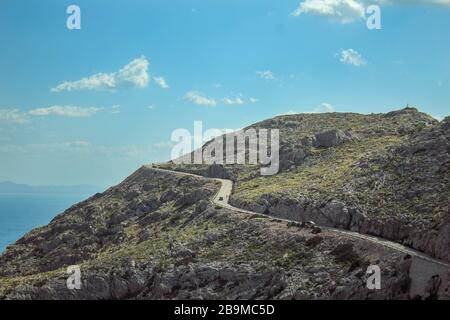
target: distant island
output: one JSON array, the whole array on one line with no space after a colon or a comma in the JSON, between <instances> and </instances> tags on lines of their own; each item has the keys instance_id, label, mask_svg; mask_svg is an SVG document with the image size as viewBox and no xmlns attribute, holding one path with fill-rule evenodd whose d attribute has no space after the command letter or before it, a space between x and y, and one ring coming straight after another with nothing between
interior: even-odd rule
<instances>
[{"instance_id":1,"label":"distant island","mask_svg":"<svg viewBox=\"0 0 450 320\"><path fill-rule=\"evenodd\" d=\"M96 186L86 185L62 186L53 185L47 186L39 186L23 184L19 184L9 181L0 182L0 194L76 194L80 193L85 194L93 194L98 192L102 190L102 188Z\"/></svg>"}]
</instances>

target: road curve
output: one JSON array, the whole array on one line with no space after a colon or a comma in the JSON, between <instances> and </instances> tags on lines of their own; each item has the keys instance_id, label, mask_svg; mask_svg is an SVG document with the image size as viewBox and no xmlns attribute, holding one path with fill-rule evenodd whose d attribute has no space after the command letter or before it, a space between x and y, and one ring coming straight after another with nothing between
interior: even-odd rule
<instances>
[{"instance_id":1,"label":"road curve","mask_svg":"<svg viewBox=\"0 0 450 320\"><path fill-rule=\"evenodd\" d=\"M413 257L439 265L448 269L450 269L450 263L445 262L431 257L421 252L407 247L395 242L378 237L347 230L339 229L328 227L320 226L320 228L328 231L337 233L354 238L363 239L377 244L412 256ZM231 180L215 178L210 178L190 173L157 168L150 165L145 166L153 169L153 170L194 177L218 181L221 183L221 187L212 200L215 205L231 210L244 213L261 216L280 221L289 222L296 221L255 212L235 207L229 204L230 195L232 191L233 183Z\"/></svg>"}]
</instances>

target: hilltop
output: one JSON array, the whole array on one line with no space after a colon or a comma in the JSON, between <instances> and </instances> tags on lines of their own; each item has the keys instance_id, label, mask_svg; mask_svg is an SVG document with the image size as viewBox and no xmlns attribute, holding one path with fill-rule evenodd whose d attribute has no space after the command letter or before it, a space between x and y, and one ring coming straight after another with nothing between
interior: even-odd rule
<instances>
[{"instance_id":1,"label":"hilltop","mask_svg":"<svg viewBox=\"0 0 450 320\"><path fill-rule=\"evenodd\" d=\"M383 114L334 113L286 115L263 121L249 127L257 129L280 129L280 172L276 175L264 177L260 175L258 166L228 165L175 165L169 162L161 167L196 173L207 176L232 179L235 183L231 203L245 209L300 221L312 220L318 224L352 230L393 240L429 254L434 257L450 261L450 215L449 210L450 188L450 121L449 117L440 122L414 108L407 108Z\"/></svg>"}]
</instances>

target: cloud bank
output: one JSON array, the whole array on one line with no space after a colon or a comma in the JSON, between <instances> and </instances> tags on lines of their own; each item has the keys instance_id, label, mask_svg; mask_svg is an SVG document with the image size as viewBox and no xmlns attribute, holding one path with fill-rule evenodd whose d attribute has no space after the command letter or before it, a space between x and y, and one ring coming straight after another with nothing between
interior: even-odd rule
<instances>
[{"instance_id":1,"label":"cloud bank","mask_svg":"<svg viewBox=\"0 0 450 320\"><path fill-rule=\"evenodd\" d=\"M26 115L26 114L22 112L18 109L0 109L0 121L12 122L13 123L24 124L29 122L29 120Z\"/></svg>"},{"instance_id":2,"label":"cloud bank","mask_svg":"<svg viewBox=\"0 0 450 320\"><path fill-rule=\"evenodd\" d=\"M32 118L39 117L44 117L53 116L73 118L85 118L90 117L105 109L106 108L100 107L90 107L68 106L54 105L54 106L38 108L32 109L28 111L22 111L16 108L4 109L0 109L0 121L18 124L25 124L30 122ZM119 111L120 106L111 106L111 113L118 113L115 111Z\"/></svg>"},{"instance_id":3,"label":"cloud bank","mask_svg":"<svg viewBox=\"0 0 450 320\"><path fill-rule=\"evenodd\" d=\"M28 114L35 116L48 116L53 115L65 117L89 117L96 114L96 113L104 108L88 107L85 108L76 106L60 106L56 105L54 106L34 109L29 111Z\"/></svg>"}]
</instances>

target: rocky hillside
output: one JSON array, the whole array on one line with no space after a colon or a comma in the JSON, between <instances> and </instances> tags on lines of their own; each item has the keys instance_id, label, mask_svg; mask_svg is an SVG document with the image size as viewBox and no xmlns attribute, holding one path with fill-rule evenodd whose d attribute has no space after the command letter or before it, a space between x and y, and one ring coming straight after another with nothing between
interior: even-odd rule
<instances>
[{"instance_id":1,"label":"rocky hillside","mask_svg":"<svg viewBox=\"0 0 450 320\"><path fill-rule=\"evenodd\" d=\"M122 183L75 206L58 216L47 226L32 231L6 250L0 258L0 299L257 299L399 299L408 298L410 258L393 251L362 240L358 241L327 232L321 233L295 223L277 222L270 219L214 207L209 200L219 187L215 181L156 171L147 167L142 167ZM366 285L366 267L374 262L382 266L383 290L367 290ZM82 290L68 290L66 286L66 267L77 264L82 268Z\"/></svg>"},{"instance_id":2,"label":"rocky hillside","mask_svg":"<svg viewBox=\"0 0 450 320\"><path fill-rule=\"evenodd\" d=\"M215 206L210 200L218 190L220 184L213 180L160 171L144 166L120 184L68 209L46 226L33 230L7 249L0 257L0 299L311 299L401 299L416 298L409 293L414 280L411 272L412 258L397 251L375 243L293 222L285 222L257 215L233 211ZM235 184L232 197L233 205L270 215L284 217L297 221L313 220L320 224L379 236L397 241L441 259L450 261L449 177L450 119L439 122L415 109L409 108L389 113L365 115L342 113L279 116L256 124L252 128L280 128L281 150L281 169L278 175L261 177L258 166L230 165L175 165L170 162L161 166L174 170L194 172L205 176L234 179ZM366 289L366 269L369 264L378 264L382 271L382 290ZM82 273L82 290L68 290L66 286L66 270L69 265L80 265ZM421 298L436 298L435 286L430 286Z\"/></svg>"},{"instance_id":3,"label":"rocky hillside","mask_svg":"<svg viewBox=\"0 0 450 320\"><path fill-rule=\"evenodd\" d=\"M253 125L249 128L280 129L280 173L273 176L260 176L258 166L229 165L225 166L180 165L166 164L169 168L197 173L202 175L229 178L235 180L235 188L232 197L232 204L245 209L301 221L313 220L318 224L346 229L381 237L401 243L443 260L450 261L450 214L449 210L450 188L450 119L439 122L413 108L405 109L384 114L365 115L349 113L305 114L279 116Z\"/></svg>"}]
</instances>

